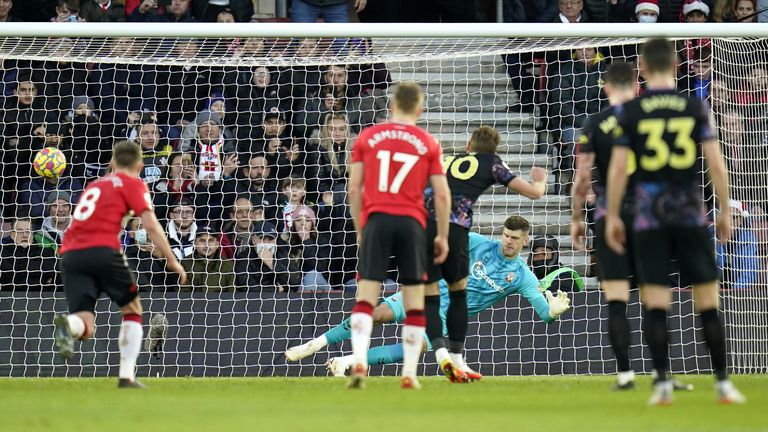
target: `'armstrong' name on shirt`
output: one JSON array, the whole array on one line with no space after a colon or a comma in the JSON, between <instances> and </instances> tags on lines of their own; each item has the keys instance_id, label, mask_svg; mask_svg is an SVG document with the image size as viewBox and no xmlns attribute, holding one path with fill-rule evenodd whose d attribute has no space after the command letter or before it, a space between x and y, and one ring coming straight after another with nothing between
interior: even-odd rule
<instances>
[{"instance_id":1,"label":"'armstrong' name on shirt","mask_svg":"<svg viewBox=\"0 0 768 432\"><path fill-rule=\"evenodd\" d=\"M427 153L428 149L421 139L406 131L393 129L385 129L373 135L368 141L369 146L373 148L381 142L381 141L389 139L397 139L408 143L414 146L419 155L423 155Z\"/></svg>"}]
</instances>

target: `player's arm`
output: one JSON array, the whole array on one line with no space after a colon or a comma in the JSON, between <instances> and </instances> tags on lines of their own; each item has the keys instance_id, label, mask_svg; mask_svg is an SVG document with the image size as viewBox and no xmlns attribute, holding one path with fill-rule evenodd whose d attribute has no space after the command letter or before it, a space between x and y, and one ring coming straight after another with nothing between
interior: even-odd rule
<instances>
[{"instance_id":1,"label":"player's arm","mask_svg":"<svg viewBox=\"0 0 768 432\"><path fill-rule=\"evenodd\" d=\"M526 280L520 292L520 293L532 306L541 320L547 323L552 323L570 308L570 300L564 292L558 291L557 296L553 296L550 291L545 291L546 295L540 292L538 288L538 281L532 272L529 269L526 273Z\"/></svg>"},{"instance_id":2,"label":"player's arm","mask_svg":"<svg viewBox=\"0 0 768 432\"><path fill-rule=\"evenodd\" d=\"M507 185L508 190L519 194L533 200L538 199L545 195L547 186L546 182L548 173L546 169L538 167L533 167L530 172L531 182L525 180L518 176L511 180Z\"/></svg>"},{"instance_id":3,"label":"player's arm","mask_svg":"<svg viewBox=\"0 0 768 432\"><path fill-rule=\"evenodd\" d=\"M348 196L350 207L350 211L359 240L361 233L361 221L362 199L364 176L364 164L361 162L353 162L350 167L350 177L348 181Z\"/></svg>"},{"instance_id":4,"label":"player's arm","mask_svg":"<svg viewBox=\"0 0 768 432\"><path fill-rule=\"evenodd\" d=\"M731 219L729 201L729 189L728 174L718 140L714 139L708 139L702 143L702 147L703 153L707 166L708 175L713 184L715 194L719 208L719 212L716 226L718 239L721 243L726 241L730 238L731 230Z\"/></svg>"},{"instance_id":5,"label":"player's arm","mask_svg":"<svg viewBox=\"0 0 768 432\"><path fill-rule=\"evenodd\" d=\"M591 173L595 160L595 153L581 151L577 157L577 165L573 189L572 200L572 212L571 235L572 243L575 249L582 251L585 247L586 229L584 219L584 210L586 202L586 197L590 187L591 179Z\"/></svg>"},{"instance_id":6,"label":"player's arm","mask_svg":"<svg viewBox=\"0 0 768 432\"><path fill-rule=\"evenodd\" d=\"M141 213L141 220L153 245L157 248L166 260L166 264L168 269L178 274L180 284L185 284L187 279L185 270L177 260L169 244L164 231L154 213L151 209L147 209Z\"/></svg>"},{"instance_id":7,"label":"player's arm","mask_svg":"<svg viewBox=\"0 0 768 432\"><path fill-rule=\"evenodd\" d=\"M433 190L435 214L437 226L437 236L435 240L435 263L440 264L446 260L448 252L447 243L450 222L451 200L451 194L445 174L432 174L429 179Z\"/></svg>"}]
</instances>

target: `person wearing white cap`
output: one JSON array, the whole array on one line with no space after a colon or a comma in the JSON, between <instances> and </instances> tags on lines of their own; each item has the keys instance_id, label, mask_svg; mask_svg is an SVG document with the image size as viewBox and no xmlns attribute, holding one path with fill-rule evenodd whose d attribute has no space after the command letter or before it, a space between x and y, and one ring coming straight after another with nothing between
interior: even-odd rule
<instances>
[{"instance_id":1,"label":"person wearing white cap","mask_svg":"<svg viewBox=\"0 0 768 432\"><path fill-rule=\"evenodd\" d=\"M657 23L659 15L660 8L659 10L658 0L638 0L635 9L635 13L638 23Z\"/></svg>"}]
</instances>

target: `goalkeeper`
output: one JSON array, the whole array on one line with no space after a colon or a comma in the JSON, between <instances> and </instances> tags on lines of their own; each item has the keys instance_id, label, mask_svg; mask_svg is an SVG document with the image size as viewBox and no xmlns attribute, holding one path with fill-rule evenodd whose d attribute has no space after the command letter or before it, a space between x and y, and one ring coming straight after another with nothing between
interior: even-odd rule
<instances>
[{"instance_id":1,"label":"goalkeeper","mask_svg":"<svg viewBox=\"0 0 768 432\"><path fill-rule=\"evenodd\" d=\"M570 300L565 293L558 291L555 296L547 289L549 277L540 282L519 255L523 247L528 243L529 223L524 217L510 216L505 220L501 241L494 241L475 233L469 233L470 274L467 287L468 299L468 316L473 316L487 309L500 300L512 294L522 294L534 308L540 319L549 324L570 308ZM351 337L349 318L324 334L304 344L290 348L284 353L288 361L297 361L313 354L330 344L336 344ZM405 315L400 292L386 298L374 310L373 318L375 323L404 322ZM403 357L402 344L371 348L368 354L368 365L400 362ZM345 371L351 364L351 356L334 358L326 364L334 375L343 376ZM443 322L443 332L446 332L446 314L449 301L447 284L441 280L439 284L441 303L440 315ZM460 355L451 360L472 380L479 380L483 376L468 367ZM426 341L427 350L432 348ZM577 284L583 286L579 277Z\"/></svg>"}]
</instances>

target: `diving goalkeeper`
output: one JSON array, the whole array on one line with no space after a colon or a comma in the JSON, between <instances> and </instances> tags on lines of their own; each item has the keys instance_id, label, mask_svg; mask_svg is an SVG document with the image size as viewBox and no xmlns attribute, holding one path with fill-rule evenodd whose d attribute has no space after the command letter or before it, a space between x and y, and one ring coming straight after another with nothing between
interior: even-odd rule
<instances>
[{"instance_id":1,"label":"diving goalkeeper","mask_svg":"<svg viewBox=\"0 0 768 432\"><path fill-rule=\"evenodd\" d=\"M527 244L530 224L524 217L510 216L505 220L501 241L494 241L475 233L469 233L470 274L467 287L468 316L473 316L490 307L501 299L513 294L523 295L534 308L540 319L548 323L552 322L569 309L571 301L564 292L558 291L556 295L547 290L541 291L540 282L519 255L523 247ZM349 318L324 334L304 344L289 348L284 354L289 361L296 361L314 354L328 345L340 343L351 336ZM400 292L386 298L375 309L373 315L374 323L404 322L405 315ZM403 357L402 344L371 348L368 354L368 365L393 363L401 361ZM343 376L346 369L350 367L352 360L351 356L333 358L327 365L334 375ZM470 369L460 355L451 359L457 368L466 373L470 380L481 380L482 375ZM445 320L448 303L448 287L444 281L440 281L441 303L441 317L443 321L443 331L446 331ZM426 340L427 349L431 348Z\"/></svg>"}]
</instances>

